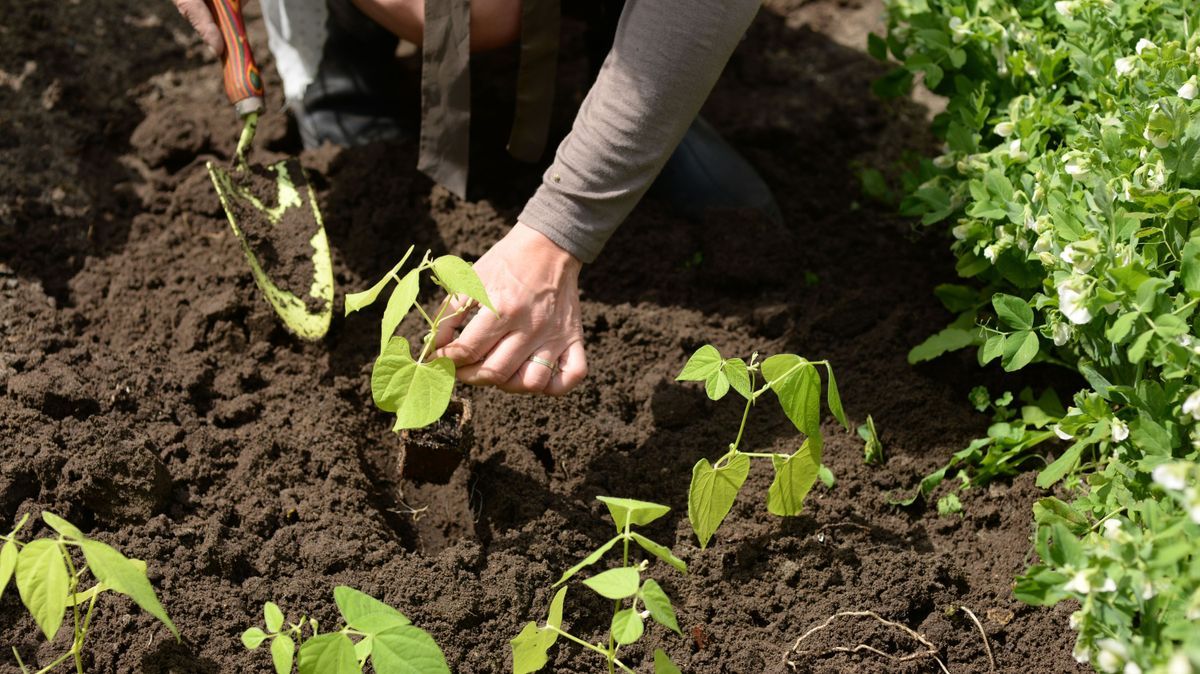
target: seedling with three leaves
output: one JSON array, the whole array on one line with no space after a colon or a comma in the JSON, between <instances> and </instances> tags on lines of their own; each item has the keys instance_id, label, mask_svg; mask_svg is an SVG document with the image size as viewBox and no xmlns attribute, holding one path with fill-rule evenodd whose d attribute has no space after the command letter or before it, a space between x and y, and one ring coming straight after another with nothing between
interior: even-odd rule
<instances>
[{"instance_id":1,"label":"seedling with three leaves","mask_svg":"<svg viewBox=\"0 0 1200 674\"><path fill-rule=\"evenodd\" d=\"M140 560L131 559L105 543L88 538L76 526L50 512L42 512L42 520L58 535L22 543L16 538L29 519L27 513L7 536L0 536L0 595L14 577L21 600L46 638L51 641L60 630L66 614L70 613L73 636L70 648L47 665L37 670L37 674L44 674L73 659L77 674L82 674L84 645L99 598L109 591L127 596L145 611L161 621L178 640L180 634L160 603L146 575L146 564ZM15 647L13 652L23 673L30 673ZM95 581L90 587L82 587L89 573ZM81 554L83 563L78 563L75 551Z\"/></svg>"},{"instance_id":2,"label":"seedling with three leaves","mask_svg":"<svg viewBox=\"0 0 1200 674\"><path fill-rule=\"evenodd\" d=\"M548 617L542 627L530 621L511 642L514 674L526 674L538 671L548 663L548 650L562 637L604 657L610 674L616 671L635 672L618 657L621 647L637 642L644 635L646 618L650 619L680 635L677 618L669 598L658 582L651 578L641 579L650 561L632 562L630 552L631 542L685 575L688 567L666 547L633 530L633 526L646 526L671 510L666 506L638 500L598 496L608 509L618 533L562 575L554 586L561 586L551 601ZM591 643L563 629L563 608L568 588L565 583L586 567L596 564L619 543L622 549L622 565L582 580L583 584L602 596L615 602L607 643ZM679 670L662 649L656 649L654 656L654 674L678 674Z\"/></svg>"},{"instance_id":3,"label":"seedling with three leaves","mask_svg":"<svg viewBox=\"0 0 1200 674\"><path fill-rule=\"evenodd\" d=\"M419 264L402 277L398 274L415 249L410 247L398 264L373 286L364 291L347 295L345 301L346 316L375 302L391 281L395 283L382 316L380 338L380 353L373 366L371 380L372 396L378 408L397 414L393 431L426 427L435 422L445 413L453 393L456 370L453 361L446 357L436 357L434 340L440 325L451 317L471 310L475 302L495 312L482 283L470 264L455 256L445 255L435 258L427 251ZM394 334L403 319L414 308L429 327L415 358L408 340ZM417 303L422 272L428 272L428 279L448 294L432 317ZM464 302L454 311L450 310L455 296L467 297L474 302Z\"/></svg>"},{"instance_id":4,"label":"seedling with three leaves","mask_svg":"<svg viewBox=\"0 0 1200 674\"><path fill-rule=\"evenodd\" d=\"M346 586L337 586L334 591L335 601L345 624L336 631L320 633L318 621L302 616L297 623L287 623L283 612L273 601L264 604L264 620L266 629L251 627L242 634L242 643L248 649L253 650L268 642L276 674L291 674L295 664L300 674L360 674L369 660L375 674L451 674L444 655L432 637L422 630L412 625L410 620L394 608L364 593Z\"/></svg>"},{"instance_id":5,"label":"seedling with three leaves","mask_svg":"<svg viewBox=\"0 0 1200 674\"><path fill-rule=\"evenodd\" d=\"M776 475L768 491L767 507L770 513L779 516L794 516L801 512L804 499L818 478L831 483L833 478L821 464L823 437L820 426L821 378L818 368L823 366L829 376L825 399L829 409L843 426L849 429L832 369L828 361L810 361L793 354L772 355L759 363L757 352L747 362L740 358L724 358L714 346L704 345L692 355L676 379L680 381L703 381L709 399L720 400L732 389L746 401L741 423L736 438L728 447L728 451L714 463L703 457L695 466L689 491L689 519L702 547L706 547L715 532L729 512L748 475L752 458L770 459ZM741 447L750 410L767 391L773 391L788 418L806 438L796 453L788 454L743 451Z\"/></svg>"}]
</instances>

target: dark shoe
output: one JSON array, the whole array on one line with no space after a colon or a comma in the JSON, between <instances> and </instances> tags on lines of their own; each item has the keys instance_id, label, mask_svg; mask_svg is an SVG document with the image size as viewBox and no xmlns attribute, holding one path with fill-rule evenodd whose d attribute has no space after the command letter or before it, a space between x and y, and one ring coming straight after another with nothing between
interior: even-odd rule
<instances>
[{"instance_id":1,"label":"dark shoe","mask_svg":"<svg viewBox=\"0 0 1200 674\"><path fill-rule=\"evenodd\" d=\"M397 71L395 56L398 38L357 9L349 0L328 0L328 35L314 80L305 91L302 109L295 112L304 147L313 148L327 142L342 146L355 146L377 141L405 139L416 135L401 122L400 76Z\"/></svg>"},{"instance_id":2,"label":"dark shoe","mask_svg":"<svg viewBox=\"0 0 1200 674\"><path fill-rule=\"evenodd\" d=\"M782 214L772 192L755 169L704 120L698 116L650 189L650 195L670 203L686 217L701 218L707 210L751 209L760 211L777 224L783 224Z\"/></svg>"}]
</instances>

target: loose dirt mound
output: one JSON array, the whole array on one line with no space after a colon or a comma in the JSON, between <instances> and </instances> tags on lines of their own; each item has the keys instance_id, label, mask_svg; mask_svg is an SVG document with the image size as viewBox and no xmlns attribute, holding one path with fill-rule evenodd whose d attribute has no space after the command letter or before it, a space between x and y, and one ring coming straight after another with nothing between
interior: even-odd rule
<instances>
[{"instance_id":1,"label":"loose dirt mound","mask_svg":"<svg viewBox=\"0 0 1200 674\"><path fill-rule=\"evenodd\" d=\"M687 672L789 672L783 660L797 637L840 610L870 610L924 633L953 672L989 671L982 640L961 605L981 616L1001 672L1073 672L1065 610L1034 610L1011 599L1011 578L1028 561L1029 505L1040 495L1028 478L966 493L963 518L887 506L887 495L908 488L984 428L964 397L979 375L967 359L910 368L903 354L946 319L929 291L953 275L943 241L914 236L908 224L860 200L855 166L885 161L926 142L922 109L878 103L868 92L879 66L802 25L813 5L764 9L705 111L773 184L789 223L781 230L747 215L725 214L692 225L647 202L584 275L584 311L591 375L580 391L558 401L468 390L475 426L470 454L445 485L411 484L396 474L397 441L386 415L371 407L367 377L377 338L371 315L337 318L325 342L307 346L287 337L256 290L202 166L205 159L228 162L238 127L219 90L218 71L167 2L141 6L39 2L2 13L0 70L26 78L0 82L0 260L0 522L48 508L149 564L151 578L185 638L181 645L126 601L104 605L93 630L87 666L95 672L228 672L265 670L265 653L246 653L236 639L268 599L331 623L333 585L351 584L398 607L435 636L456 672L505 672L508 639L543 613L556 575L611 534L596 494L661 500L675 510L647 533L672 546L690 564L690 576L664 575L686 637L651 631L643 648L664 647ZM759 465L710 549L700 552L684 518L689 469L701 456L718 456L735 431L741 408L671 380L690 351L709 340L728 353L792 351L833 361L853 420L875 415L889 459L881 469L863 466L861 443L830 426L826 460L838 479L835 489L816 488L804 516L780 521L764 511L770 470ZM332 243L339 291L361 288L387 270L408 244L476 257L510 225L540 175L503 157L506 114L477 114L472 201L460 202L415 173L412 145L306 152ZM829 649L863 643L900 656L918 645L895 630L849 618L807 639L797 672L938 671L928 658L898 663ZM16 646L27 663L50 657L11 590L0 601L0 644ZM479 61L478 110L512 110L506 79L511 53ZM749 435L750 447L791 451L797 439L782 415L765 405ZM582 633L603 628L606 604L578 592L567 618ZM584 63L565 58L558 131L582 93ZM267 116L257 141L273 151L298 150L279 114ZM556 649L553 672L596 672L596 662L572 647ZM822 16L867 17L864 7L821 2ZM572 30L566 54L580 53L580 35ZM415 63L406 62L407 88L415 93ZM258 20L252 38L265 45Z\"/></svg>"}]
</instances>

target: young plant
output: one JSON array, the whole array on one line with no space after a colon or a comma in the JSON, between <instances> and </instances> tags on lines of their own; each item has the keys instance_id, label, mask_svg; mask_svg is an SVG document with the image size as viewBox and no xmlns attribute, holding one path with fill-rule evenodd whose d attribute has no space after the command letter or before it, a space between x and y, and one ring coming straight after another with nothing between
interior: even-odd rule
<instances>
[{"instance_id":1,"label":"young plant","mask_svg":"<svg viewBox=\"0 0 1200 674\"><path fill-rule=\"evenodd\" d=\"M383 313L380 336L380 354L374 362L371 379L372 396L378 408L397 414L393 431L420 428L432 424L444 414L452 397L456 371L453 361L446 357L435 357L434 340L441 322L470 310L475 302L495 312L481 281L469 263L449 254L434 259L428 250L419 264L402 277L398 274L414 250L411 246L398 264L373 286L364 291L347 295L345 301L346 315L373 304L391 281L396 282ZM393 334L401 321L414 308L429 326L416 357L407 339ZM428 278L448 294L432 318L417 302L422 272L428 272ZM456 311L449 312L454 296L464 296L473 301L462 304Z\"/></svg>"},{"instance_id":2,"label":"young plant","mask_svg":"<svg viewBox=\"0 0 1200 674\"><path fill-rule=\"evenodd\" d=\"M616 671L634 672L631 666L619 659L620 647L637 642L644 633L646 619L650 618L676 633L681 634L669 597L653 578L642 579L642 573L650 566L648 558L636 563L631 560L630 543L635 543L645 551L686 575L686 563L674 555L670 549L632 530L633 526L645 526L667 513L670 507L644 501L598 496L608 509L619 533L561 575L555 586L563 585L553 597L545 624L540 627L534 622L527 623L518 636L511 640L514 674L526 674L538 671L548 663L548 651L561 636L603 656L610 674ZM583 584L602 596L615 602L607 643L592 643L569 633L562 627L563 607L568 588L564 584L583 569L596 563L619 542L623 548L621 566L607 570L583 580ZM679 670L662 649L656 649L654 656L654 674L678 674Z\"/></svg>"},{"instance_id":3,"label":"young plant","mask_svg":"<svg viewBox=\"0 0 1200 674\"><path fill-rule=\"evenodd\" d=\"M49 512L42 512L42 519L58 535L22 543L16 537L30 517L26 513L7 536L0 536L0 596L14 577L20 598L47 639L52 641L63 623L65 614L70 611L73 636L70 649L36 672L43 674L72 659L78 674L83 673L83 650L98 599L109 591L127 596L145 611L163 622L178 640L179 633L160 603L146 576L146 564L140 560L129 559L107 544L87 538L77 527ZM30 673L17 650L12 649L22 673ZM81 587L89 574L95 582L85 589ZM75 551L82 555L82 562L78 561Z\"/></svg>"},{"instance_id":4,"label":"young plant","mask_svg":"<svg viewBox=\"0 0 1200 674\"><path fill-rule=\"evenodd\" d=\"M334 591L335 601L345 624L336 631L320 633L318 621L301 616L298 622L285 624L285 615L274 602L264 604L265 629L250 626L242 635L241 640L246 649L254 650L269 640L275 674L291 674L295 663L300 674L360 674L369 659L375 674L450 674L443 652L430 635L415 626L399 611L362 592L346 586L337 586Z\"/></svg>"},{"instance_id":5,"label":"young plant","mask_svg":"<svg viewBox=\"0 0 1200 674\"><path fill-rule=\"evenodd\" d=\"M739 358L724 359L715 347L705 344L693 354L677 377L677 381L703 381L708 398L718 401L732 389L745 399L745 408L736 438L715 464L703 457L695 466L689 491L689 519L702 547L706 547L712 536L728 514L748 474L752 458L770 459L776 475L768 491L767 508L773 515L794 516L801 512L804 499L818 477L833 482L821 465L823 438L820 427L821 379L818 367L824 367L829 377L826 398L827 406L843 427L848 427L832 369L827 361L810 361L793 354L773 355L760 362L755 352L748 363ZM806 438L794 454L747 452L740 449L751 407L769 390L773 391L788 418ZM760 376L764 383L757 388Z\"/></svg>"}]
</instances>

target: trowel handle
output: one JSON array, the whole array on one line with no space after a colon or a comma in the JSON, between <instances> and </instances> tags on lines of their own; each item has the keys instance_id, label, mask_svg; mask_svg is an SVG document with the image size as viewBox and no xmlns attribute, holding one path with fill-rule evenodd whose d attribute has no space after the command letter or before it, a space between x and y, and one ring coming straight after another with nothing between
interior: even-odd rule
<instances>
[{"instance_id":1,"label":"trowel handle","mask_svg":"<svg viewBox=\"0 0 1200 674\"><path fill-rule=\"evenodd\" d=\"M242 0L205 0L218 23L225 46L222 58L224 86L228 98L241 117L263 109L264 90L259 70L255 62L247 36L242 15Z\"/></svg>"}]
</instances>

